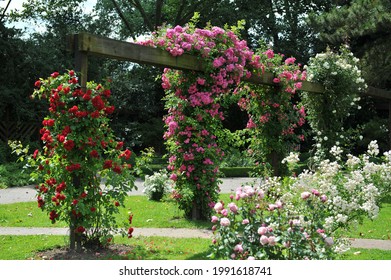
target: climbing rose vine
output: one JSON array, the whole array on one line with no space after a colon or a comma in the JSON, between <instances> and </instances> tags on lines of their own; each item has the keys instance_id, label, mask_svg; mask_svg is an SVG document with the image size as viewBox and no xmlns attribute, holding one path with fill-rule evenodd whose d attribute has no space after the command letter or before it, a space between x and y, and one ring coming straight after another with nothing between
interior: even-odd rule
<instances>
[{"instance_id":1,"label":"climbing rose vine","mask_svg":"<svg viewBox=\"0 0 391 280\"><path fill-rule=\"evenodd\" d=\"M222 121L224 117L222 110L226 96L236 89L242 77L251 75L244 67L252 62L253 52L249 50L245 41L239 39L232 30L227 31L217 27L212 27L208 29L198 29L191 25L184 27L178 26L157 32L152 40L143 43L158 47L168 51L172 56L179 56L186 52L204 58L204 73L165 69L162 78L162 85L166 92L166 108L169 114L164 118L167 130L164 136L166 140L169 156L169 169L172 173L170 178L175 181L175 189L180 208L184 210L187 217L198 219L205 219L210 216L211 210L218 196L218 186L219 166L224 154L219 145L218 133L222 128Z\"/></svg>"},{"instance_id":2,"label":"climbing rose vine","mask_svg":"<svg viewBox=\"0 0 391 280\"><path fill-rule=\"evenodd\" d=\"M87 83L87 89L82 89L78 83L78 79L74 71L70 71L61 75L56 72L46 79L40 79L35 84L36 88L32 96L49 101L49 114L42 123L43 127L40 131L44 147L42 152L36 150L30 158L30 165L37 166L31 177L37 182L38 199L38 207L47 212L52 223L59 221L65 221L70 227L71 248L75 240L78 246L103 245L110 241L118 227L114 214L119 213L119 207L123 206L127 191L131 190L134 185L134 180L131 170L131 165L127 163L131 155L131 151L123 148L124 143L115 139L109 125L109 116L113 113L115 108L109 103L111 92L106 86L92 82ZM133 230L130 226L128 233L130 238Z\"/></svg>"},{"instance_id":3,"label":"climbing rose vine","mask_svg":"<svg viewBox=\"0 0 391 280\"><path fill-rule=\"evenodd\" d=\"M287 154L290 149L302 141L304 141L304 135L300 129L305 123L306 112L303 106L298 105L296 93L302 86L302 81L306 79L306 72L300 70L300 65L295 64L295 57L284 58L284 55L275 53L270 49L262 51L258 51L254 57L255 63L254 75L261 75L267 72L275 75L273 81L278 87L256 85L247 83L243 84L242 95L238 102L239 107L248 113L249 119L246 128L248 135L249 149L248 147L249 156L253 158L258 167L258 174L269 175L272 173L281 175L283 167L281 161Z\"/></svg>"},{"instance_id":4,"label":"climbing rose vine","mask_svg":"<svg viewBox=\"0 0 391 280\"><path fill-rule=\"evenodd\" d=\"M224 141L222 121L224 119L223 108L235 102L244 95L241 101L247 105L240 106L249 112L253 124L262 122L259 107L263 96L259 92L259 87L250 88L241 84L242 79L248 79L253 75L261 75L272 69L277 76L275 83L281 85L282 91L289 94L282 94L279 101L265 100L268 106L278 105L281 109L275 109L272 114L263 112L274 121L289 123L281 129L277 136L271 135L274 140L284 134L291 135L297 124L291 122L288 112L292 106L285 106L290 100L292 94L301 87L301 81L304 77L294 64L295 58L288 58L281 66L281 58L278 65L272 61L283 56L270 56L271 50L259 56L248 48L246 41L239 39L235 32L241 28L240 23L238 27L226 30L216 27L208 27L204 29L195 28L193 24L184 27L178 26L174 28L163 29L155 33L153 38L142 44L162 48L174 56L179 56L187 53L202 58L204 72L184 71L165 69L162 78L162 85L166 92L166 108L169 114L164 118L167 130L164 136L169 152L169 168L172 172L171 179L175 181L175 196L178 200L180 206L188 217L204 219L208 217L218 195L219 164L225 155L220 146ZM303 115L303 109L295 109Z\"/></svg>"},{"instance_id":5,"label":"climbing rose vine","mask_svg":"<svg viewBox=\"0 0 391 280\"><path fill-rule=\"evenodd\" d=\"M361 108L359 104L361 93L365 91L367 86L358 67L359 59L355 57L346 46L342 46L339 52L335 52L328 49L326 52L317 54L314 58L310 58L309 62L306 66L309 81L324 84L325 92L321 94L311 94L307 92L302 93L302 102L307 109L308 113L308 121L314 133L313 137L315 141L314 150L314 158L316 162L332 156L329 152L331 148L335 145L339 147L348 153L353 145L358 128L352 126L349 122L349 117L357 114Z\"/></svg>"}]
</instances>

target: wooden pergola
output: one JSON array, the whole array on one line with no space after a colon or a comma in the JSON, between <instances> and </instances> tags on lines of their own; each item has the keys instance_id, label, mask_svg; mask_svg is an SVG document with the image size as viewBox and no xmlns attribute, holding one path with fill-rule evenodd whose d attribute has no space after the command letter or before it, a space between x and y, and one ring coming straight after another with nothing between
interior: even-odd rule
<instances>
[{"instance_id":1,"label":"wooden pergola","mask_svg":"<svg viewBox=\"0 0 391 280\"><path fill-rule=\"evenodd\" d=\"M181 56L173 57L167 52L158 48L150 47L128 42L122 41L85 33L79 33L68 36L68 49L74 52L75 60L75 69L81 73L81 86L85 87L87 82L88 58L90 55L128 61L140 64L145 64L160 67L170 68L182 70L203 71L203 62L201 58L187 54ZM391 146L391 91L387 91L382 89L372 87L368 87L367 91L363 94L383 100L388 104L389 116L388 124L390 144ZM253 76L245 81L256 84L260 84L272 86L277 86L273 81L273 74L267 72L260 76ZM303 81L301 90L316 94L320 94L324 92L324 88L321 84Z\"/></svg>"}]
</instances>

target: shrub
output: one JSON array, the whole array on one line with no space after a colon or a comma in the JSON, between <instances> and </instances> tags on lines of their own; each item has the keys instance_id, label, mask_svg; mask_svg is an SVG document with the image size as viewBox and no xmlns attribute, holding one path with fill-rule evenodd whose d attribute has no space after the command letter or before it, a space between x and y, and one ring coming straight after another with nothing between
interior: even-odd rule
<instances>
[{"instance_id":1,"label":"shrub","mask_svg":"<svg viewBox=\"0 0 391 280\"><path fill-rule=\"evenodd\" d=\"M0 165L0 188L14 187L19 186L25 186L31 184L30 179L29 170L28 168L24 168L23 164L19 163L10 163L6 164Z\"/></svg>"},{"instance_id":2,"label":"shrub","mask_svg":"<svg viewBox=\"0 0 391 280\"><path fill-rule=\"evenodd\" d=\"M257 187L249 186L238 187L235 195L231 195L231 201L227 206L221 201L214 206L215 214L212 219L215 237L213 241L213 252L211 257L229 259L334 259L338 253L346 251L349 245L348 239L343 238L344 232L350 228L355 222L360 222L365 215L373 219L377 216L379 209L378 205L381 198L390 192L391 178L391 152L385 153L384 161L375 160L379 150L376 141L371 141L367 153L359 157L347 155L348 160L343 163L339 161L341 152L338 148L334 147L331 152L338 160L333 162L326 160L322 161L315 170L302 172L299 176L286 178L274 177L267 179ZM288 159L288 164L294 165L295 155L291 154Z\"/></svg>"},{"instance_id":3,"label":"shrub","mask_svg":"<svg viewBox=\"0 0 391 280\"><path fill-rule=\"evenodd\" d=\"M172 189L170 185L170 180L168 176L168 174L166 170L161 170L160 172L156 172L152 175L146 175L145 178L143 185L144 187L143 192L147 195L148 199L152 200L159 201L162 199L165 194L169 193L173 190Z\"/></svg>"},{"instance_id":4,"label":"shrub","mask_svg":"<svg viewBox=\"0 0 391 280\"><path fill-rule=\"evenodd\" d=\"M49 100L48 116L42 121L43 127L40 131L44 145L43 151L36 150L33 155L28 156L29 164L35 168L31 178L36 181L38 207L49 214L49 219L54 223L60 220L65 221L70 227L70 248L74 249L76 243L78 251L83 246L88 247L106 245L113 238L113 233L118 232L118 224L114 216L123 204L128 192L134 187L134 178L129 161L132 153L127 149L123 149L124 142L114 140L114 136L109 124L109 115L113 113L115 108L110 103L111 92L106 85L89 82L86 89L82 89L78 83L78 78L73 70L61 75L57 72L52 73L50 77L38 80L35 84L36 88L33 97ZM133 228L128 229L128 237L132 237ZM130 224L133 218L129 216ZM105 185L101 184L104 179Z\"/></svg>"}]
</instances>

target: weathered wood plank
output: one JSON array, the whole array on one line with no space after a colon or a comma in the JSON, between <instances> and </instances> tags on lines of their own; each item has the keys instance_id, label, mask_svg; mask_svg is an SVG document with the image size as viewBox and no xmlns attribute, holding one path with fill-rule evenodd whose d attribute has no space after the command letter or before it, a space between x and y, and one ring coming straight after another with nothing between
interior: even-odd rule
<instances>
[{"instance_id":1,"label":"weathered wood plank","mask_svg":"<svg viewBox=\"0 0 391 280\"><path fill-rule=\"evenodd\" d=\"M86 33L80 33L69 37L69 42L68 46L77 52L94 55L129 61L137 63L184 70L203 71L202 59L188 54L176 57L171 56L168 52L160 49L103 37ZM276 85L273 81L274 77L272 73L266 73L258 77L254 75L248 79L243 80L257 84ZM391 92L372 87L369 87L365 95L391 100ZM324 89L323 85L307 81L303 81L301 90L314 93L323 93ZM84 73L87 65L83 65ZM79 64L87 64L84 61Z\"/></svg>"},{"instance_id":2,"label":"weathered wood plank","mask_svg":"<svg viewBox=\"0 0 391 280\"><path fill-rule=\"evenodd\" d=\"M364 94L370 96L383 99L391 100L391 91L387 91L383 89L377 88L370 86L369 86L367 90Z\"/></svg>"},{"instance_id":3,"label":"weathered wood plank","mask_svg":"<svg viewBox=\"0 0 391 280\"><path fill-rule=\"evenodd\" d=\"M163 50L133 43L116 40L102 37L85 33L81 33L76 35L78 38L78 44L77 45L78 51L86 52L88 54L113 58L120 60L125 60L142 64L147 64L162 67L173 68L183 70L203 71L202 64L200 60L197 57L186 54L178 57L173 57L167 52Z\"/></svg>"},{"instance_id":4,"label":"weathered wood plank","mask_svg":"<svg viewBox=\"0 0 391 280\"><path fill-rule=\"evenodd\" d=\"M203 71L202 60L194 56L186 54L178 57L173 57L166 51L159 49L128 42L121 41L107 38L85 33L79 33L68 39L70 47L75 46L77 52L94 55L129 61L137 63L184 70ZM277 85L273 81L274 75L267 72L260 76L253 76L245 80L252 83L269 85L273 86ZM325 90L322 85L309 82L303 81L302 86L302 90L317 93L321 93Z\"/></svg>"}]
</instances>

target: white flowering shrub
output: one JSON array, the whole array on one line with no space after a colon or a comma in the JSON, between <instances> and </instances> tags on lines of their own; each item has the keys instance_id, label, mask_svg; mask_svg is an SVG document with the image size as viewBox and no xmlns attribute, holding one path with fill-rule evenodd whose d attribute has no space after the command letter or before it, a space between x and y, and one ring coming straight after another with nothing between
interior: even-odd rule
<instances>
[{"instance_id":1,"label":"white flowering shrub","mask_svg":"<svg viewBox=\"0 0 391 280\"><path fill-rule=\"evenodd\" d=\"M359 61L346 47L342 47L339 53L328 50L324 53L321 53L310 59L309 63L305 66L308 81L319 83L323 85L325 89L325 93L316 94L305 92L302 93L302 102L306 109L308 122L315 133L314 137L316 156L320 159L329 158L329 154L330 148L335 145L342 147L347 151L351 145L350 144L357 136L357 132L349 127L345 127L347 118L361 109L359 102L361 98L360 94L366 90L367 86L357 65Z\"/></svg>"},{"instance_id":2,"label":"white flowering shrub","mask_svg":"<svg viewBox=\"0 0 391 280\"><path fill-rule=\"evenodd\" d=\"M379 201L385 195L390 193L391 177L391 152L385 153L383 160L375 158L378 154L378 149L376 141L372 141L366 154L359 157L348 155L346 162L325 160L313 171L305 171L296 177L283 178L273 177L266 180L258 186L243 186L238 188L235 194L231 194L231 202L226 205L220 201L214 206L215 214L212 218L214 234L212 257L226 259L335 259L338 254L349 249L349 240L345 237L348 230L356 223L361 221L366 216L375 219L379 210ZM339 155L338 147L333 150Z\"/></svg>"},{"instance_id":3,"label":"white flowering shrub","mask_svg":"<svg viewBox=\"0 0 391 280\"><path fill-rule=\"evenodd\" d=\"M171 192L172 190L171 184L172 182L169 178L168 174L166 170L162 170L158 172L156 172L152 175L146 175L145 178L143 185L144 188L143 191L147 196L149 200L151 200L160 201L164 195Z\"/></svg>"}]
</instances>

